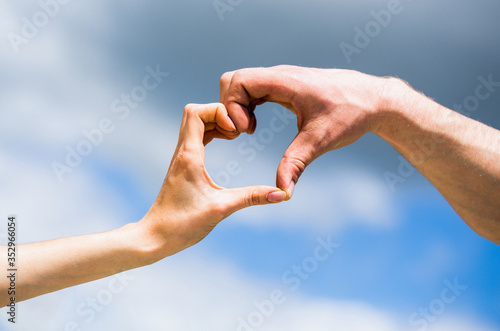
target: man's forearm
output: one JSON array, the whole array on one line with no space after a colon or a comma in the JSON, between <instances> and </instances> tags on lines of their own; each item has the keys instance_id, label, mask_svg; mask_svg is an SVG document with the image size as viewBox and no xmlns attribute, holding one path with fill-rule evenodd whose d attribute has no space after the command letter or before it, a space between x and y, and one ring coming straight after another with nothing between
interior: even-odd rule
<instances>
[{"instance_id":1,"label":"man's forearm","mask_svg":"<svg viewBox=\"0 0 500 331\"><path fill-rule=\"evenodd\" d=\"M500 244L500 132L483 124L468 118L441 105L415 91L399 80L389 78L386 98L384 102L385 111L382 113L376 133L395 148L434 184L461 217L479 234L488 239Z\"/></svg>"},{"instance_id":2,"label":"man's forearm","mask_svg":"<svg viewBox=\"0 0 500 331\"><path fill-rule=\"evenodd\" d=\"M20 245L18 249L22 258L18 267L19 277L16 284L16 301L20 301L65 288L109 276L127 270L143 266L152 263L161 257L156 245L148 241L138 223L133 223L118 229L107 232L89 235L59 239L43 242ZM6 306L9 302L7 295L8 279L2 277L0 284L0 306ZM3 252L6 247L2 247Z\"/></svg>"}]
</instances>

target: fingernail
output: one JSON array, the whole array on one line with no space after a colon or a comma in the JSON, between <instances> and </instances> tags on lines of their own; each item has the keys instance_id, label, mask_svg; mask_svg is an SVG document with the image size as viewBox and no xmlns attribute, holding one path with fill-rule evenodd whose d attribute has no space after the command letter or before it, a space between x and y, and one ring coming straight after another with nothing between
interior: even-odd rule
<instances>
[{"instance_id":1,"label":"fingernail","mask_svg":"<svg viewBox=\"0 0 500 331\"><path fill-rule=\"evenodd\" d=\"M290 184L287 190L287 200L289 200L292 196L294 192L295 182L293 179L290 183Z\"/></svg>"},{"instance_id":2,"label":"fingernail","mask_svg":"<svg viewBox=\"0 0 500 331\"><path fill-rule=\"evenodd\" d=\"M237 132L237 129L234 123L229 116L229 114L227 117L229 121L229 124L230 122L232 128L234 132Z\"/></svg>"},{"instance_id":3,"label":"fingernail","mask_svg":"<svg viewBox=\"0 0 500 331\"><path fill-rule=\"evenodd\" d=\"M281 191L275 191L268 194L267 197L268 202L275 203L281 202L285 200L286 196L286 192L279 190Z\"/></svg>"}]
</instances>

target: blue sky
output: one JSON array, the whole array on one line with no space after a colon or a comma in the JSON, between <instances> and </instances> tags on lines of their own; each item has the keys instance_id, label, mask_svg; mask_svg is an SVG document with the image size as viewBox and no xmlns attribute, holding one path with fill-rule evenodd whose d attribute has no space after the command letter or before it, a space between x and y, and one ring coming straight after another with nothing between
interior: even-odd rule
<instances>
[{"instance_id":1,"label":"blue sky","mask_svg":"<svg viewBox=\"0 0 500 331\"><path fill-rule=\"evenodd\" d=\"M0 4L0 171L1 215L16 214L20 217L19 241L31 242L109 230L141 218L155 198L167 170L175 146L184 104L219 101L218 79L223 72L245 67L283 64L356 69L370 74L399 76L450 109L465 102L484 76L500 82L499 2L495 1L348 1L221 1L228 9L220 17L212 1L152 2L104 0L94 4L77 0L51 7L53 17L15 50L8 36L22 35L23 25L41 11L47 1ZM127 278L108 278L30 300L19 305L19 324L13 327L0 318L0 330L64 329L74 324L82 330L166 330L245 330L241 323L256 315L256 304L270 299L272 291L280 291L286 299L252 329L259 330L500 330L500 248L473 233L425 178L415 171L392 189L383 174L398 172L399 153L371 133L350 146L323 156L310 166L300 180L292 200L279 205L257 207L239 212L223 221L202 243L154 265L127 272ZM293 121L271 137L258 136L282 110L281 106L268 104L257 109L258 125L256 136L264 147L251 158L237 151L250 138L243 135L234 141L215 141L207 147L206 167L217 182L229 162L238 162L243 172L223 183L230 187L258 184L274 185L277 163L297 130ZM82 131L94 129L106 118L115 126L79 165L59 181L50 164L64 161L69 147L74 149L86 138ZM113 110L113 102L142 82L150 67L170 73L125 118ZM356 47L356 28L364 29L375 21L374 14L397 5L397 13L370 39L369 44L347 58L340 47L343 42ZM468 115L500 129L500 90L495 92ZM88 298L103 298L115 280L124 286L98 310L89 311ZM338 245L325 261L313 260L320 241L330 238ZM297 266L309 268L296 290L282 278ZM428 324L411 325L409 317L423 307L435 312ZM452 282L464 287L453 301L442 306L442 293Z\"/></svg>"}]
</instances>

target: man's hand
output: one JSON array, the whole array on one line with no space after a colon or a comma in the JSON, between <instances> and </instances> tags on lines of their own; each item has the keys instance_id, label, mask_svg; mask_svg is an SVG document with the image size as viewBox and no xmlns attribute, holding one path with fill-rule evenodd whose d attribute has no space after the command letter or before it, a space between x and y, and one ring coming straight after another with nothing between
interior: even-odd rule
<instances>
[{"instance_id":1,"label":"man's hand","mask_svg":"<svg viewBox=\"0 0 500 331\"><path fill-rule=\"evenodd\" d=\"M436 103L413 89L405 82L396 78L382 78L346 70L304 68L291 66L245 69L224 74L220 81L221 93L220 97L239 131L251 133L255 130L256 122L253 112L256 106L268 101L279 103L296 114L299 132L285 153L277 172L277 186L287 191L287 198L291 197L296 181L307 166L316 158L330 150L345 146L355 141L367 132L374 132L394 147L422 173L443 195L464 221L483 237L500 244L500 167L500 131L468 118Z\"/></svg>"},{"instance_id":2,"label":"man's hand","mask_svg":"<svg viewBox=\"0 0 500 331\"><path fill-rule=\"evenodd\" d=\"M282 202L285 198L285 192L274 187L262 186L257 186L234 189L225 189L215 184L208 174L204 166L204 146L214 138L234 139L238 134L223 104L196 105L191 103L185 107L178 144L166 177L158 197L145 217L139 224L146 226L148 234L158 245L160 258L173 254L198 242L202 239L223 219L240 209L254 205Z\"/></svg>"},{"instance_id":3,"label":"man's hand","mask_svg":"<svg viewBox=\"0 0 500 331\"><path fill-rule=\"evenodd\" d=\"M351 144L366 133L377 129L380 110L383 105L384 83L388 79L371 76L353 71L343 70L306 68L291 66L278 66L269 68L254 68L225 73L220 80L220 101L226 105L229 114L239 132L254 133L256 126L254 111L256 106L268 101L277 103L287 108L297 115L298 134L285 153L277 171L277 186L287 192L287 198L291 197L296 182L306 167L316 158L329 151Z\"/></svg>"}]
</instances>

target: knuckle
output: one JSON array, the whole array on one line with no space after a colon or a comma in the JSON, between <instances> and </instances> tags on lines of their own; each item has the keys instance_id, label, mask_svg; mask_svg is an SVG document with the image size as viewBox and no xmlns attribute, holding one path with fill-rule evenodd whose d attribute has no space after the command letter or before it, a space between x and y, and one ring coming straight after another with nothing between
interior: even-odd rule
<instances>
[{"instance_id":1,"label":"knuckle","mask_svg":"<svg viewBox=\"0 0 500 331\"><path fill-rule=\"evenodd\" d=\"M241 75L242 77L241 71L243 70L239 70L234 72L231 78L231 84L236 84L234 83L238 84L241 80Z\"/></svg>"},{"instance_id":2,"label":"knuckle","mask_svg":"<svg viewBox=\"0 0 500 331\"><path fill-rule=\"evenodd\" d=\"M196 105L191 103L187 104L184 108L184 114L189 115L194 113L196 109Z\"/></svg>"},{"instance_id":3,"label":"knuckle","mask_svg":"<svg viewBox=\"0 0 500 331\"><path fill-rule=\"evenodd\" d=\"M221 87L227 82L231 81L232 77L233 77L234 71L228 71L230 72L225 72L225 73L221 75L220 80L220 85Z\"/></svg>"},{"instance_id":4,"label":"knuckle","mask_svg":"<svg viewBox=\"0 0 500 331\"><path fill-rule=\"evenodd\" d=\"M198 116L200 112L200 105L192 103L188 104L187 104L184 109L184 116L187 118L192 118Z\"/></svg>"},{"instance_id":5,"label":"knuckle","mask_svg":"<svg viewBox=\"0 0 500 331\"><path fill-rule=\"evenodd\" d=\"M301 158L294 155L285 155L283 158L286 163L291 164L291 165L298 174L298 176L301 176L307 166L307 163L301 159ZM296 180L299 178L293 178Z\"/></svg>"},{"instance_id":6,"label":"knuckle","mask_svg":"<svg viewBox=\"0 0 500 331\"><path fill-rule=\"evenodd\" d=\"M232 79L231 77L231 82L235 84L242 84L245 78L246 77L251 73L253 69L249 68L244 68L246 69L241 69L233 72Z\"/></svg>"},{"instance_id":7,"label":"knuckle","mask_svg":"<svg viewBox=\"0 0 500 331\"><path fill-rule=\"evenodd\" d=\"M260 198L258 193L256 189L252 189L246 194L245 201L246 206L252 206L260 204Z\"/></svg>"},{"instance_id":8,"label":"knuckle","mask_svg":"<svg viewBox=\"0 0 500 331\"><path fill-rule=\"evenodd\" d=\"M227 114L227 110L223 103L214 103L212 104L211 104L215 110L215 113L220 115L224 115Z\"/></svg>"}]
</instances>

